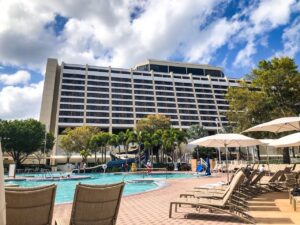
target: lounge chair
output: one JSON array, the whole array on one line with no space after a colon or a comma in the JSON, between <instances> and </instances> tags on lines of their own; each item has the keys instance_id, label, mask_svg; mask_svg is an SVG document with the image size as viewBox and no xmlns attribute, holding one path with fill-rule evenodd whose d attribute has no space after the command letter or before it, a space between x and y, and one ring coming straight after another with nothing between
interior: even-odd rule
<instances>
[{"instance_id":1,"label":"lounge chair","mask_svg":"<svg viewBox=\"0 0 300 225\"><path fill-rule=\"evenodd\" d=\"M52 184L52 185L38 187L32 188L21 188L9 187L5 188L6 208L6 213L7 221L6 225L51 225L52 221L54 202L56 190L56 185Z\"/></svg>"},{"instance_id":2,"label":"lounge chair","mask_svg":"<svg viewBox=\"0 0 300 225\"><path fill-rule=\"evenodd\" d=\"M116 223L122 194L125 183L120 183L108 185L94 185L78 184L76 187L71 215L70 222L66 223L62 219L57 218L55 224L58 225L62 225L66 224L71 225L115 225Z\"/></svg>"},{"instance_id":3,"label":"lounge chair","mask_svg":"<svg viewBox=\"0 0 300 225\"><path fill-rule=\"evenodd\" d=\"M229 189L226 193L224 197L222 199L206 198L178 198L177 200L170 202L169 217L170 218L172 217L173 205L175 205L175 212L177 212L178 204L179 206L184 205L189 205L198 209L203 208L205 208L209 210L209 212L217 211L232 215L244 221L255 224L255 222L253 218L245 212L243 208L232 202L232 199L234 191L238 188L237 184L242 180L246 177L245 176L242 171L237 174L236 175L233 179Z\"/></svg>"}]
</instances>

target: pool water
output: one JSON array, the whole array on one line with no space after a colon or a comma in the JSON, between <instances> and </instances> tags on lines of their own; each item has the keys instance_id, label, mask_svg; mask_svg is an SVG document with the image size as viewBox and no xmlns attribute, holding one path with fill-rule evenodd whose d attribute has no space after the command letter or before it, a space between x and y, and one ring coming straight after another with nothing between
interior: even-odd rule
<instances>
[{"instance_id":1,"label":"pool water","mask_svg":"<svg viewBox=\"0 0 300 225\"><path fill-rule=\"evenodd\" d=\"M20 185L22 187L31 187L44 185L48 185L53 183L57 184L57 189L55 203L65 203L72 202L76 185L80 182L86 184L106 184L115 183L123 181L128 181L137 179L150 178L160 178L162 181L166 179L183 178L194 177L193 175L180 173L156 174L145 175L139 174L108 174L90 173L92 174L85 174L92 177L90 178L92 179L74 180L48 181L11 181L6 183L12 183ZM153 190L159 187L159 185L155 183L126 183L123 195L128 195L140 193L151 190ZM33 176L40 176L38 173Z\"/></svg>"}]
</instances>

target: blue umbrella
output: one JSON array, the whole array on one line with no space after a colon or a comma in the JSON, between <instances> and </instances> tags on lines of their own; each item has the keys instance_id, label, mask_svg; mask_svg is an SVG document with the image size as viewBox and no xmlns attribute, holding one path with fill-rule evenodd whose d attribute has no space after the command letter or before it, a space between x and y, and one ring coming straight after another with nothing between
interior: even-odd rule
<instances>
[{"instance_id":1,"label":"blue umbrella","mask_svg":"<svg viewBox=\"0 0 300 225\"><path fill-rule=\"evenodd\" d=\"M206 163L207 165L205 174L206 176L210 176L211 175L210 168L210 161L209 157L206 157Z\"/></svg>"}]
</instances>

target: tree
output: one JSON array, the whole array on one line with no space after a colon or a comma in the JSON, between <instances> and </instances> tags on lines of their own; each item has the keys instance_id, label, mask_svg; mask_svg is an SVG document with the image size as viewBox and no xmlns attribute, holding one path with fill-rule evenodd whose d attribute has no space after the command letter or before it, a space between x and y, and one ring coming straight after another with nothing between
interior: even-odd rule
<instances>
[{"instance_id":1,"label":"tree","mask_svg":"<svg viewBox=\"0 0 300 225\"><path fill-rule=\"evenodd\" d=\"M92 146L91 139L93 135L99 132L99 129L95 127L85 126L81 126L83 127L69 128L68 128L64 131L59 140L59 147L61 147L65 152L67 156L68 161L72 153L77 152L75 153L80 153L81 150L89 151L90 153Z\"/></svg>"},{"instance_id":2,"label":"tree","mask_svg":"<svg viewBox=\"0 0 300 225\"><path fill-rule=\"evenodd\" d=\"M87 161L87 159L90 155L91 157L91 152L88 150L82 149L84 150L80 150L80 152L79 152L82 157L82 160L85 164Z\"/></svg>"},{"instance_id":3,"label":"tree","mask_svg":"<svg viewBox=\"0 0 300 225\"><path fill-rule=\"evenodd\" d=\"M110 133L106 132L100 132L96 134L91 138L91 143L94 148L95 158L95 164L97 160L97 155L96 155L98 147L99 148L101 149L102 157L102 164L103 162L103 157L104 159L104 163L106 163L106 148L109 143L111 139L111 137Z\"/></svg>"},{"instance_id":4,"label":"tree","mask_svg":"<svg viewBox=\"0 0 300 225\"><path fill-rule=\"evenodd\" d=\"M208 136L208 131L205 129L206 128L200 125L192 125L187 131L187 136L191 139L197 139L203 137Z\"/></svg>"},{"instance_id":5,"label":"tree","mask_svg":"<svg viewBox=\"0 0 300 225\"><path fill-rule=\"evenodd\" d=\"M40 166L40 164L42 159L45 158L46 158L46 156L53 148L55 139L53 134L51 133L47 133L46 136L46 143L44 138L44 141L42 142L42 146L41 144L40 149L33 154L38 161Z\"/></svg>"},{"instance_id":6,"label":"tree","mask_svg":"<svg viewBox=\"0 0 300 225\"><path fill-rule=\"evenodd\" d=\"M148 132L153 134L155 131L160 129L162 130L169 129L171 126L170 118L160 114L155 114L157 115L148 115L147 117L140 120L138 122L135 129L137 132L141 131Z\"/></svg>"},{"instance_id":7,"label":"tree","mask_svg":"<svg viewBox=\"0 0 300 225\"><path fill-rule=\"evenodd\" d=\"M120 153L120 143L119 136L116 134L112 134L110 139L109 144L115 148L118 147L119 155Z\"/></svg>"},{"instance_id":8,"label":"tree","mask_svg":"<svg viewBox=\"0 0 300 225\"><path fill-rule=\"evenodd\" d=\"M300 104L300 74L294 61L294 60L287 57L283 57L281 58L274 58L270 61L264 60L259 62L257 68L253 69L251 74L247 76L253 83L249 83L245 81L240 83L240 87L230 87L226 98L229 102L229 111L225 114L237 133L254 125L269 121L280 117L293 116L299 115L300 111L299 102ZM283 155L285 164L290 161L288 151L288 149L284 149ZM251 133L252 136L260 138L269 136L271 134L265 133Z\"/></svg>"},{"instance_id":9,"label":"tree","mask_svg":"<svg viewBox=\"0 0 300 225\"><path fill-rule=\"evenodd\" d=\"M20 166L23 161L31 154L41 149L45 136L45 126L37 120L31 119L25 120L13 120L9 121L1 120L0 123L0 137L3 138L2 143L3 150L9 154L13 159L17 165L17 167ZM49 140L49 146L53 146L54 139Z\"/></svg>"},{"instance_id":10,"label":"tree","mask_svg":"<svg viewBox=\"0 0 300 225\"><path fill-rule=\"evenodd\" d=\"M187 144L188 142L188 136L186 132L181 130L176 130L175 135L176 144L178 149L178 157L181 161L182 154L182 150L181 148L182 144Z\"/></svg>"},{"instance_id":11,"label":"tree","mask_svg":"<svg viewBox=\"0 0 300 225\"><path fill-rule=\"evenodd\" d=\"M133 142L138 144L138 153L139 161L138 165L140 169L141 165L141 147L146 140L148 133L145 131L136 131L131 133L130 134L128 140L128 142Z\"/></svg>"}]
</instances>

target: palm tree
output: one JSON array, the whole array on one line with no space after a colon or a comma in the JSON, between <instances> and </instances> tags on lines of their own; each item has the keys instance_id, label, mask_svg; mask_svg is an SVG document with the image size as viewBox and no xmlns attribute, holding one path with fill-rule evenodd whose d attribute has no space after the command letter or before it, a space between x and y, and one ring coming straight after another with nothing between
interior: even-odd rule
<instances>
[{"instance_id":1,"label":"palm tree","mask_svg":"<svg viewBox=\"0 0 300 225\"><path fill-rule=\"evenodd\" d=\"M105 155L104 163L106 163L106 148L109 143L110 139L111 139L111 135L107 132L99 132L98 134L94 135L92 141L93 139L93 145L100 148L101 149L102 157L102 162L103 164L103 159ZM95 156L96 158L96 153Z\"/></svg>"},{"instance_id":2,"label":"palm tree","mask_svg":"<svg viewBox=\"0 0 300 225\"><path fill-rule=\"evenodd\" d=\"M91 154L89 150L82 150L81 149L80 154L82 156L82 160L85 164L87 161L88 156L91 156Z\"/></svg>"},{"instance_id":3,"label":"palm tree","mask_svg":"<svg viewBox=\"0 0 300 225\"><path fill-rule=\"evenodd\" d=\"M175 135L176 142L178 150L178 155L181 160L182 153L181 148L181 144L187 144L188 142L188 136L186 132L181 130L176 130Z\"/></svg>"},{"instance_id":4,"label":"palm tree","mask_svg":"<svg viewBox=\"0 0 300 225\"><path fill-rule=\"evenodd\" d=\"M176 140L175 130L172 128L168 129L170 130L164 130L162 134L162 157L164 162L164 155L167 154L173 155L174 153L175 144ZM174 158L175 157L172 157L172 161Z\"/></svg>"},{"instance_id":5,"label":"palm tree","mask_svg":"<svg viewBox=\"0 0 300 225\"><path fill-rule=\"evenodd\" d=\"M143 131L133 131L135 132L131 132L128 139L128 142L132 143L133 142L137 143L138 145L139 164L138 165L140 169L141 165L141 147L144 142L145 142L147 134L147 132Z\"/></svg>"},{"instance_id":6,"label":"palm tree","mask_svg":"<svg viewBox=\"0 0 300 225\"><path fill-rule=\"evenodd\" d=\"M192 125L187 131L187 136L191 139L197 139L203 137L208 136L208 132L203 126L199 125Z\"/></svg>"},{"instance_id":7,"label":"palm tree","mask_svg":"<svg viewBox=\"0 0 300 225\"><path fill-rule=\"evenodd\" d=\"M109 144L115 148L118 147L119 155L120 153L120 143L119 136L115 134L112 134L110 140L109 139Z\"/></svg>"},{"instance_id":8,"label":"palm tree","mask_svg":"<svg viewBox=\"0 0 300 225\"><path fill-rule=\"evenodd\" d=\"M162 145L162 135L163 131L161 130L157 130L152 134L150 134L150 143L152 147L152 160L153 162L153 157L154 151L155 149L156 159L159 164L160 160L159 153L160 153L159 151Z\"/></svg>"}]
</instances>

